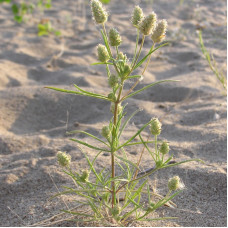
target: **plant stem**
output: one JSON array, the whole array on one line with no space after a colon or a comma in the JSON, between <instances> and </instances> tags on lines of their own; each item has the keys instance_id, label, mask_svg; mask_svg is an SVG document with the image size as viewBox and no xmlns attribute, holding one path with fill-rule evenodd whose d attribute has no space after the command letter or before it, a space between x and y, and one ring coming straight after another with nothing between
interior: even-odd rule
<instances>
[{"instance_id":1,"label":"plant stem","mask_svg":"<svg viewBox=\"0 0 228 228\"><path fill-rule=\"evenodd\" d=\"M138 84L140 81L140 79L138 79L125 95L121 98L121 101L125 99L125 97L129 95ZM142 76L144 75L146 68L147 68L151 58L152 52L148 59L143 71L142 72ZM155 44L153 44L150 50L152 51L154 48ZM132 72L133 70L133 69L137 61L137 59L132 68ZM144 41L140 44L143 45L141 44L145 41L143 40ZM140 48L141 50L141 47Z\"/></svg>"},{"instance_id":2,"label":"plant stem","mask_svg":"<svg viewBox=\"0 0 228 228\"><path fill-rule=\"evenodd\" d=\"M136 45L134 53L134 56L132 61L131 66L132 67L135 60L136 55L138 46L139 36L139 30L137 27L137 32Z\"/></svg>"}]
</instances>

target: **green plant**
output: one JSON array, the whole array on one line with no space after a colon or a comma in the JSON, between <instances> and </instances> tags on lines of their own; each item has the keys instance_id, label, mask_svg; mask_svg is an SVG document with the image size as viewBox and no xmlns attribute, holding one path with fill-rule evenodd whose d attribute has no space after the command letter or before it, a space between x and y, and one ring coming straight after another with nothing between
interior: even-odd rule
<instances>
[{"instance_id":1,"label":"green plant","mask_svg":"<svg viewBox=\"0 0 228 228\"><path fill-rule=\"evenodd\" d=\"M69 90L52 87L45 87L47 88L61 92L84 96L105 100L111 104L110 110L113 115L108 125L101 128L101 138L84 131L73 131L68 133L71 134L81 133L93 139L97 143L93 145L75 138L70 139L78 144L97 151L96 155L91 161L85 151L79 146L88 163L88 168L82 171L72 170L70 166L71 157L65 153L61 152L58 153L58 161L62 168L64 173L71 177L75 187L70 187L64 186L65 191L57 194L54 197L65 194L76 194L82 198L77 203L90 208L85 211L62 210L76 217L71 219L75 221L94 222L99 222L105 225L117 225L126 226L130 223L135 221L171 219L170 217L154 218L148 218L155 210L164 205L174 205L171 200L182 191L183 185L178 177L174 177L169 180L167 184L167 194L163 197L150 189L148 176L162 169L179 165L183 163L194 161L201 161L198 159L194 159L177 162L172 161L173 155L169 156L169 146L167 142L158 139L162 129L162 125L157 118L153 118L148 122L143 125L140 129L127 140L123 142L121 137L128 122L138 113L138 109L124 120L127 114L125 110L126 104L121 106L127 99L143 91L161 83L175 81L173 80L165 80L154 82L140 89L133 91L134 89L143 78L144 73L149 63L152 53L167 44L166 42L157 47L155 46L165 39L167 23L164 19L157 23L157 15L153 12L144 18L142 9L137 5L134 10L131 21L137 32L136 44L133 59L131 63L126 55L119 51L119 47L123 41L117 30L112 27L107 34L105 24L109 16L101 4L98 0L91 0L91 7L94 19L96 23L102 25L101 34L105 45L99 44L97 48L99 62L92 65L102 64L106 66L107 74L107 79L111 90L109 94L105 95L86 91L74 84L76 90ZM129 159L125 149L134 145L141 145L143 149L136 164ZM144 172L139 173L144 149L148 152L151 157L151 163L154 163L154 167ZM110 165L102 169L96 168L96 161L103 152L110 153ZM140 58L145 38L151 34L152 45L149 51L144 57ZM142 136L142 132L149 126L153 140L145 140ZM132 80L136 80L133 86L126 92L124 92L124 86L126 82ZM135 76L134 71L144 64L141 74ZM110 66L115 70L115 74L111 73ZM140 45L139 40L140 35L143 37ZM120 174L115 173L117 168ZM154 145L153 150L149 145ZM147 202L143 202L146 196Z\"/></svg>"},{"instance_id":2,"label":"green plant","mask_svg":"<svg viewBox=\"0 0 228 228\"><path fill-rule=\"evenodd\" d=\"M225 91L226 94L227 92L227 82L226 78L221 70L218 69L216 61L214 59L213 55L208 52L204 45L204 44L202 36L202 32L201 30L198 32L200 44L202 52L209 65L210 68L214 74L215 75L222 85Z\"/></svg>"},{"instance_id":3,"label":"green plant","mask_svg":"<svg viewBox=\"0 0 228 228\"><path fill-rule=\"evenodd\" d=\"M29 3L25 1L16 3L12 3L12 1L10 0L0 0L0 3L5 3L3 2L10 3L11 3L11 9L14 16L14 20L19 24L25 21L25 16L28 15L32 14L36 8L37 7L43 11L46 7L46 9L50 9L52 5L52 0L40 0L35 3L29 2Z\"/></svg>"},{"instance_id":4,"label":"green plant","mask_svg":"<svg viewBox=\"0 0 228 228\"><path fill-rule=\"evenodd\" d=\"M48 20L47 22L41 23L38 24L38 36L41 36L53 34L56 36L61 36L61 31L57 30L55 30L52 26L51 22Z\"/></svg>"}]
</instances>

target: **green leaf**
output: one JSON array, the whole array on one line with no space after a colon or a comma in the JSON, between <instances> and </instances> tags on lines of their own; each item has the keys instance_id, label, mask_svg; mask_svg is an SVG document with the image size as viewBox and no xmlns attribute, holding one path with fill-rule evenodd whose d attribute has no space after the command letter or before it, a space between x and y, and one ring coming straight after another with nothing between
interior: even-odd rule
<instances>
[{"instance_id":1,"label":"green leaf","mask_svg":"<svg viewBox=\"0 0 228 228\"><path fill-rule=\"evenodd\" d=\"M60 210L66 213L68 213L74 215L79 215L87 217L93 217L93 216L85 213L77 212L70 211L66 210Z\"/></svg>"},{"instance_id":2,"label":"green leaf","mask_svg":"<svg viewBox=\"0 0 228 228\"><path fill-rule=\"evenodd\" d=\"M109 147L109 145L105 142L97 137L87 132L78 130L74 130L76 131L67 132L67 134L71 134L80 133L90 136L92 138L96 139L97 141L101 142L107 146Z\"/></svg>"},{"instance_id":3,"label":"green leaf","mask_svg":"<svg viewBox=\"0 0 228 228\"><path fill-rule=\"evenodd\" d=\"M79 95L92 97L96 98L110 101L110 99L104 96L96 96L96 94L89 93L85 93L69 90L63 89L52 87L43 87L46 88L51 89L57 91L66 93Z\"/></svg>"},{"instance_id":4,"label":"green leaf","mask_svg":"<svg viewBox=\"0 0 228 228\"><path fill-rule=\"evenodd\" d=\"M79 87L75 84L74 83L75 88L76 88L84 94L87 94L94 97L99 98L99 97L105 99L110 100L108 101L112 101L110 99L103 95L90 92L84 90Z\"/></svg>"},{"instance_id":5,"label":"green leaf","mask_svg":"<svg viewBox=\"0 0 228 228\"><path fill-rule=\"evenodd\" d=\"M107 65L105 64L113 65L113 63L109 62L96 62L98 63L93 63L90 65L104 65L102 64Z\"/></svg>"},{"instance_id":6,"label":"green leaf","mask_svg":"<svg viewBox=\"0 0 228 228\"><path fill-rule=\"evenodd\" d=\"M114 156L123 161L135 167L136 169L137 167L137 165L136 165L132 162L124 158L117 155L116 154L115 152L114 155Z\"/></svg>"},{"instance_id":7,"label":"green leaf","mask_svg":"<svg viewBox=\"0 0 228 228\"><path fill-rule=\"evenodd\" d=\"M99 0L104 4L106 4L110 3L110 0Z\"/></svg>"},{"instance_id":8,"label":"green leaf","mask_svg":"<svg viewBox=\"0 0 228 228\"><path fill-rule=\"evenodd\" d=\"M154 221L163 220L174 219L178 219L178 217L160 217L160 218L146 219L136 219L139 221Z\"/></svg>"},{"instance_id":9,"label":"green leaf","mask_svg":"<svg viewBox=\"0 0 228 228\"><path fill-rule=\"evenodd\" d=\"M121 135L123 131L128 123L140 110L139 108L137 111L136 109L136 111L132 113L133 114L129 116L124 123L119 132L118 138L120 138Z\"/></svg>"},{"instance_id":10,"label":"green leaf","mask_svg":"<svg viewBox=\"0 0 228 228\"><path fill-rule=\"evenodd\" d=\"M200 159L189 159L191 160L187 160L179 162L172 164L166 165L160 168L163 169L161 168L166 168L176 166L184 163L196 161L197 162L203 163L205 162Z\"/></svg>"},{"instance_id":11,"label":"green leaf","mask_svg":"<svg viewBox=\"0 0 228 228\"><path fill-rule=\"evenodd\" d=\"M17 4L13 4L11 8L14 15L18 14L19 12L19 6L18 8Z\"/></svg>"},{"instance_id":12,"label":"green leaf","mask_svg":"<svg viewBox=\"0 0 228 228\"><path fill-rule=\"evenodd\" d=\"M138 129L138 132L134 135L127 141L123 144L116 149L118 150L123 147L125 146L130 142L137 136L150 124L152 120L151 120L143 126L139 131Z\"/></svg>"},{"instance_id":13,"label":"green leaf","mask_svg":"<svg viewBox=\"0 0 228 228\"><path fill-rule=\"evenodd\" d=\"M14 18L15 21L19 23L22 23L23 19L23 17L21 16L16 15Z\"/></svg>"},{"instance_id":14,"label":"green leaf","mask_svg":"<svg viewBox=\"0 0 228 228\"><path fill-rule=\"evenodd\" d=\"M133 70L137 69L138 67L142 65L145 60L154 52L160 48L169 44L170 43L165 43L161 45L154 49L149 51L148 54L137 63Z\"/></svg>"},{"instance_id":15,"label":"green leaf","mask_svg":"<svg viewBox=\"0 0 228 228\"><path fill-rule=\"evenodd\" d=\"M143 76L141 75L135 75L131 76L128 76L127 79L141 78Z\"/></svg>"},{"instance_id":16,"label":"green leaf","mask_svg":"<svg viewBox=\"0 0 228 228\"><path fill-rule=\"evenodd\" d=\"M143 88L136 91L132 93L125 97L124 98L123 100L127 100L126 99L131 97L149 88L158 84L166 82L179 82L179 80L160 80L162 81L158 81L150 84L144 87Z\"/></svg>"},{"instance_id":17,"label":"green leaf","mask_svg":"<svg viewBox=\"0 0 228 228\"><path fill-rule=\"evenodd\" d=\"M55 36L61 36L61 31L57 30L54 32Z\"/></svg>"},{"instance_id":18,"label":"green leaf","mask_svg":"<svg viewBox=\"0 0 228 228\"><path fill-rule=\"evenodd\" d=\"M108 152L112 152L111 151L104 148L99 148L91 145L82 141L75 139L71 138L70 140L74 141L85 146L96 150Z\"/></svg>"}]
</instances>

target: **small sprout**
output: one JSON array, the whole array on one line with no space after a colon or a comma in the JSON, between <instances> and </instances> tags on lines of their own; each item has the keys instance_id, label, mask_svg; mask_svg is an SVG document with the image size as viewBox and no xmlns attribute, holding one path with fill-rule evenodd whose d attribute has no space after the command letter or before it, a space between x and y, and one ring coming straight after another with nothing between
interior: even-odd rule
<instances>
[{"instance_id":1,"label":"small sprout","mask_svg":"<svg viewBox=\"0 0 228 228\"><path fill-rule=\"evenodd\" d=\"M118 83L118 77L116 76L117 75L111 74L108 80L109 86L112 88L116 87Z\"/></svg>"},{"instance_id":2,"label":"small sprout","mask_svg":"<svg viewBox=\"0 0 228 228\"><path fill-rule=\"evenodd\" d=\"M170 191L174 191L180 189L184 187L183 183L181 183L179 176L173 176L175 177L170 178L168 182L168 187Z\"/></svg>"},{"instance_id":3,"label":"small sprout","mask_svg":"<svg viewBox=\"0 0 228 228\"><path fill-rule=\"evenodd\" d=\"M103 62L107 62L110 58L106 47L104 45L100 44L97 46L97 50L98 56L99 61Z\"/></svg>"},{"instance_id":4,"label":"small sprout","mask_svg":"<svg viewBox=\"0 0 228 228\"><path fill-rule=\"evenodd\" d=\"M110 138L111 132L108 126L104 126L101 131L101 135L105 138L107 139Z\"/></svg>"},{"instance_id":5,"label":"small sprout","mask_svg":"<svg viewBox=\"0 0 228 228\"><path fill-rule=\"evenodd\" d=\"M60 166L65 167L69 167L71 160L71 156L67 154L65 153L67 152L63 152L59 151L57 154L57 159Z\"/></svg>"},{"instance_id":6,"label":"small sprout","mask_svg":"<svg viewBox=\"0 0 228 228\"><path fill-rule=\"evenodd\" d=\"M83 182L87 182L89 178L89 171L87 170L83 170L81 176L80 177L80 181Z\"/></svg>"},{"instance_id":7,"label":"small sprout","mask_svg":"<svg viewBox=\"0 0 228 228\"><path fill-rule=\"evenodd\" d=\"M151 34L154 31L156 23L157 17L155 13L153 11L152 13L143 19L139 25L139 30L140 30L142 34L146 36Z\"/></svg>"},{"instance_id":8,"label":"small sprout","mask_svg":"<svg viewBox=\"0 0 228 228\"><path fill-rule=\"evenodd\" d=\"M97 24L103 24L107 21L108 17L108 13L106 11L103 7L102 3L98 0L91 0L91 8L93 16L94 19Z\"/></svg>"},{"instance_id":9,"label":"small sprout","mask_svg":"<svg viewBox=\"0 0 228 228\"><path fill-rule=\"evenodd\" d=\"M161 131L162 124L161 123L157 118L153 118L152 120L150 129L152 134L156 136L159 135L160 135Z\"/></svg>"},{"instance_id":10,"label":"small sprout","mask_svg":"<svg viewBox=\"0 0 228 228\"><path fill-rule=\"evenodd\" d=\"M111 105L110 110L114 115L115 109L115 103L112 102ZM121 114L122 108L121 104L118 104L117 109L117 113L119 116L120 112Z\"/></svg>"},{"instance_id":11,"label":"small sprout","mask_svg":"<svg viewBox=\"0 0 228 228\"><path fill-rule=\"evenodd\" d=\"M167 28L167 21L163 19L164 20L159 21L159 22L156 27L151 37L154 43L159 43L163 41L165 37L165 35Z\"/></svg>"},{"instance_id":12,"label":"small sprout","mask_svg":"<svg viewBox=\"0 0 228 228\"><path fill-rule=\"evenodd\" d=\"M169 152L169 144L167 142L163 142L160 147L160 150L159 150L161 154L165 155L166 154Z\"/></svg>"},{"instance_id":13,"label":"small sprout","mask_svg":"<svg viewBox=\"0 0 228 228\"><path fill-rule=\"evenodd\" d=\"M139 6L135 6L132 16L131 20L132 24L136 27L138 27L139 24L142 20L144 18L143 11Z\"/></svg>"},{"instance_id":14,"label":"small sprout","mask_svg":"<svg viewBox=\"0 0 228 228\"><path fill-rule=\"evenodd\" d=\"M120 35L118 31L114 28L112 28L109 32L109 41L111 46L119 46L121 44L122 40Z\"/></svg>"}]
</instances>

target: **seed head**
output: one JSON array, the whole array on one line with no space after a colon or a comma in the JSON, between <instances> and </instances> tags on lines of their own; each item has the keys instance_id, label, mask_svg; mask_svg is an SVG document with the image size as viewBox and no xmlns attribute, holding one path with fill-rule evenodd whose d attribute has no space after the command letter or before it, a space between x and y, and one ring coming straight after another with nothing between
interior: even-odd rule
<instances>
[{"instance_id":1,"label":"seed head","mask_svg":"<svg viewBox=\"0 0 228 228\"><path fill-rule=\"evenodd\" d=\"M164 155L168 153L169 151L169 144L167 142L163 142L160 147L160 153Z\"/></svg>"},{"instance_id":2,"label":"seed head","mask_svg":"<svg viewBox=\"0 0 228 228\"><path fill-rule=\"evenodd\" d=\"M108 80L109 85L112 89L113 88L118 84L118 77L116 75L112 74L111 74Z\"/></svg>"},{"instance_id":3,"label":"seed head","mask_svg":"<svg viewBox=\"0 0 228 228\"><path fill-rule=\"evenodd\" d=\"M94 19L97 24L103 24L107 21L108 17L108 13L106 11L103 7L102 3L98 0L91 0L91 9L93 16Z\"/></svg>"},{"instance_id":4,"label":"seed head","mask_svg":"<svg viewBox=\"0 0 228 228\"><path fill-rule=\"evenodd\" d=\"M121 77L124 81L128 76L131 70L130 66L127 64L125 64L124 67Z\"/></svg>"},{"instance_id":5,"label":"seed head","mask_svg":"<svg viewBox=\"0 0 228 228\"><path fill-rule=\"evenodd\" d=\"M119 52L118 58L121 60L123 60L124 62L128 59L127 58L126 54L123 54L123 52Z\"/></svg>"},{"instance_id":6,"label":"seed head","mask_svg":"<svg viewBox=\"0 0 228 228\"><path fill-rule=\"evenodd\" d=\"M141 22L144 17L142 9L138 6L135 6L132 16L131 20L132 24L136 27L138 27L139 23Z\"/></svg>"},{"instance_id":7,"label":"seed head","mask_svg":"<svg viewBox=\"0 0 228 228\"><path fill-rule=\"evenodd\" d=\"M105 138L108 139L110 137L111 133L110 128L109 130L109 126L104 126L101 131L101 135Z\"/></svg>"},{"instance_id":8,"label":"seed head","mask_svg":"<svg viewBox=\"0 0 228 228\"><path fill-rule=\"evenodd\" d=\"M122 40L120 35L118 31L114 28L112 28L109 32L109 41L111 46L119 46L121 44Z\"/></svg>"},{"instance_id":9,"label":"seed head","mask_svg":"<svg viewBox=\"0 0 228 228\"><path fill-rule=\"evenodd\" d=\"M68 167L70 164L71 160L71 156L66 154L66 152L61 152L60 150L57 154L57 159L60 166L64 167Z\"/></svg>"},{"instance_id":10,"label":"seed head","mask_svg":"<svg viewBox=\"0 0 228 228\"><path fill-rule=\"evenodd\" d=\"M107 49L104 45L100 44L97 46L98 59L102 62L107 62L109 59L109 55Z\"/></svg>"},{"instance_id":11,"label":"seed head","mask_svg":"<svg viewBox=\"0 0 228 228\"><path fill-rule=\"evenodd\" d=\"M89 171L87 170L83 170L81 175L80 178L81 181L84 182L88 181L89 175Z\"/></svg>"},{"instance_id":12,"label":"seed head","mask_svg":"<svg viewBox=\"0 0 228 228\"><path fill-rule=\"evenodd\" d=\"M156 160L156 168L158 168L162 166L163 164L162 160L158 160L157 162Z\"/></svg>"},{"instance_id":13,"label":"seed head","mask_svg":"<svg viewBox=\"0 0 228 228\"><path fill-rule=\"evenodd\" d=\"M183 184L181 184L179 176L175 176L171 178L170 178L168 182L168 186L169 190L174 191L182 188L183 186Z\"/></svg>"},{"instance_id":14,"label":"seed head","mask_svg":"<svg viewBox=\"0 0 228 228\"><path fill-rule=\"evenodd\" d=\"M143 19L139 25L139 29L141 32L142 33L146 36L151 34L154 31L156 23L157 17L155 13L153 11L152 13Z\"/></svg>"},{"instance_id":15,"label":"seed head","mask_svg":"<svg viewBox=\"0 0 228 228\"><path fill-rule=\"evenodd\" d=\"M109 93L108 96L109 99L111 99L111 101L115 102L116 101L116 97L114 93Z\"/></svg>"},{"instance_id":16,"label":"seed head","mask_svg":"<svg viewBox=\"0 0 228 228\"><path fill-rule=\"evenodd\" d=\"M161 131L162 124L161 123L157 118L153 118L152 120L150 129L152 134L156 136L156 135L160 135Z\"/></svg>"},{"instance_id":17,"label":"seed head","mask_svg":"<svg viewBox=\"0 0 228 228\"><path fill-rule=\"evenodd\" d=\"M160 21L159 22L156 27L151 37L154 43L159 43L163 41L165 37L165 35L167 28L167 21L164 19Z\"/></svg>"}]
</instances>

